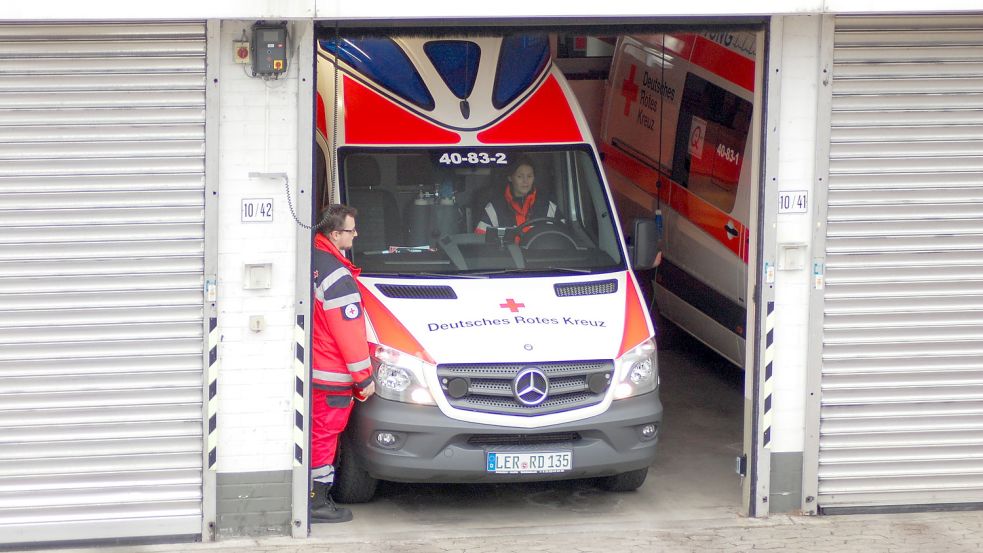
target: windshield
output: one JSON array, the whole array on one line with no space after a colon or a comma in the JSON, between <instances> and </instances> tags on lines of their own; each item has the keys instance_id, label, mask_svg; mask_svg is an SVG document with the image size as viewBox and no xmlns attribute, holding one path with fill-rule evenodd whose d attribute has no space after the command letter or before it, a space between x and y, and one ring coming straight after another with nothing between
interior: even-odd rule
<instances>
[{"instance_id":1,"label":"windshield","mask_svg":"<svg viewBox=\"0 0 983 553\"><path fill-rule=\"evenodd\" d=\"M566 145L547 148L492 147L488 148L343 148L338 151L345 202L358 210L352 260L367 273L420 276L508 274L514 272L603 272L625 268L612 213L591 150L585 145Z\"/></svg>"}]
</instances>

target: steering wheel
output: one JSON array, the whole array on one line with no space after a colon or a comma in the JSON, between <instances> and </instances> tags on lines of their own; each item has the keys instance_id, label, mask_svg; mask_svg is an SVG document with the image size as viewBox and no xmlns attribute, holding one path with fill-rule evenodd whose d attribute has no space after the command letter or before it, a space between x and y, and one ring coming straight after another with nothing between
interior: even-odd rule
<instances>
[{"instance_id":1,"label":"steering wheel","mask_svg":"<svg viewBox=\"0 0 983 553\"><path fill-rule=\"evenodd\" d=\"M568 249L577 247L577 243L567 227L558 219L546 217L531 219L513 227L521 247L528 249Z\"/></svg>"}]
</instances>

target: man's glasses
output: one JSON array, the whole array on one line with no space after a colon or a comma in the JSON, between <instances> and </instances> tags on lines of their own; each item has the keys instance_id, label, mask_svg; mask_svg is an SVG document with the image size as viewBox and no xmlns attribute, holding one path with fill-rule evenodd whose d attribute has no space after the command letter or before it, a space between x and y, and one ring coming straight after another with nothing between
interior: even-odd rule
<instances>
[{"instance_id":1,"label":"man's glasses","mask_svg":"<svg viewBox=\"0 0 983 553\"><path fill-rule=\"evenodd\" d=\"M341 229L337 230L337 232L356 233L357 233L357 230L354 228L350 229Z\"/></svg>"}]
</instances>

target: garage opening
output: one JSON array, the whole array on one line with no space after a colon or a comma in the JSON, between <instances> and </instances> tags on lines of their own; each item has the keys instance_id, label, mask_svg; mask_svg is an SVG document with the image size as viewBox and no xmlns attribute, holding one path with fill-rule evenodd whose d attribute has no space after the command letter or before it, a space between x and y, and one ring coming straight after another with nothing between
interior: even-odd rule
<instances>
[{"instance_id":1,"label":"garage opening","mask_svg":"<svg viewBox=\"0 0 983 553\"><path fill-rule=\"evenodd\" d=\"M762 61L760 26L599 26L441 29L322 28L318 32L314 214L327 204L345 202L359 209L353 259L363 270L363 300L369 313L370 339L397 335L405 349L383 348L382 355L420 354L420 373L396 370L377 359L375 377L406 382L405 396L372 397L373 402L413 401L414 385L424 390L410 429L405 420L368 421L358 404L336 460L335 499L353 510L356 520L340 528L356 533L378 519L392 522L391 531L418 530L431 521L452 518L469 528L631 519L673 521L749 511L749 499L738 470L746 474L752 382L745 379L749 299L747 269L757 222L749 219L758 193L754 140L756 65ZM524 408L513 383L520 373L533 367L557 386L582 386L584 394L564 400L608 417L621 369L617 356L584 369L584 358L558 356L505 358L510 345L555 352L535 341L541 325L595 322L594 334L570 334L562 345L574 352L592 336L605 337L605 311L620 309L622 325L629 288L650 311L657 349L657 394L661 417L628 426L657 440L656 453L643 464L576 471L585 456L577 441L612 442L611 434L597 436L577 427L566 406ZM527 235L520 220L507 225L483 218L521 155L532 169L538 193L550 196L564 218ZM520 273L542 275L554 270L566 273L548 289L552 300L569 292L591 296L578 315L546 313L530 285L521 296L493 286ZM475 326L499 343L500 360L475 351L444 362L428 354L435 340L458 341ZM524 54L485 67L479 59L490 51L468 46L482 37L499 37L500 51ZM439 435L444 441L414 450L413 441L433 424L467 433L464 445L455 431ZM510 108L529 100L522 124L539 125L526 144L519 126L507 129ZM385 467L365 456L366 449L395 451L408 469ZM573 122L568 128L547 118L564 98L573 98ZM402 318L389 301L422 297L433 302ZM616 219L630 247L622 253L604 243ZM626 268L643 252L651 252L651 262L618 280L615 264ZM440 316L442 306L467 300L470 318ZM477 460L470 475L451 461L465 454ZM354 110L373 113L372 125L357 127ZM556 85L551 101L532 104L540 90ZM489 114L473 92L489 88ZM412 42L425 42L417 58L403 53ZM313 532L339 532L339 525L313 525ZM386 72L373 74L369 66L388 59ZM394 283L384 276L409 273L413 279ZM476 432L487 414L502 415ZM557 424L536 424L536 417L553 417ZM392 136L396 127L399 139L378 139L373 131ZM479 298L495 304L484 314ZM500 467L506 458L526 465ZM510 335L500 331L526 323Z\"/></svg>"}]
</instances>

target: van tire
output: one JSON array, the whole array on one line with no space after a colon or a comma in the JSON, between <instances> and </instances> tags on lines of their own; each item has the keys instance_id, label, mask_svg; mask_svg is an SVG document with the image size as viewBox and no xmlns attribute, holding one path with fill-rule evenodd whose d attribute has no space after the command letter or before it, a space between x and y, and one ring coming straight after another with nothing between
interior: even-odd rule
<instances>
[{"instance_id":1,"label":"van tire","mask_svg":"<svg viewBox=\"0 0 983 553\"><path fill-rule=\"evenodd\" d=\"M648 467L645 468L618 474L611 476L599 478L598 483L601 488L607 491L614 492L628 492L633 491L641 487L647 477Z\"/></svg>"},{"instance_id":2,"label":"van tire","mask_svg":"<svg viewBox=\"0 0 983 553\"><path fill-rule=\"evenodd\" d=\"M374 497L378 484L378 480L370 476L359 464L351 446L340 442L339 461L336 471L335 478L331 491L332 498L341 504L349 504L366 503Z\"/></svg>"}]
</instances>

